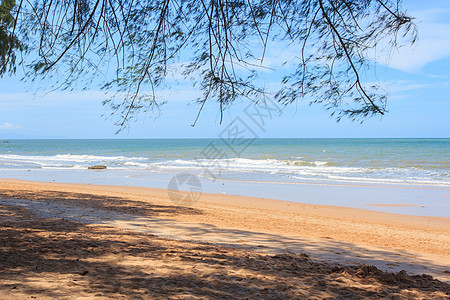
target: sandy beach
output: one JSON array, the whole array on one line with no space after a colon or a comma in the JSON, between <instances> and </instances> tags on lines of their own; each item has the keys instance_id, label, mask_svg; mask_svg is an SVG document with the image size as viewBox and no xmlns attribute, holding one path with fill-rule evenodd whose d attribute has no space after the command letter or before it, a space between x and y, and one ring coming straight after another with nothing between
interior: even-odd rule
<instances>
[{"instance_id":1,"label":"sandy beach","mask_svg":"<svg viewBox=\"0 0 450 300\"><path fill-rule=\"evenodd\" d=\"M190 206L177 205L168 198L167 190L146 188L34 182L9 179L1 179L0 184L0 250L0 297L5 298L25 299L34 298L122 298L223 299L268 298L274 299L295 298L329 299L342 298L429 298L443 299L450 296L450 218L400 215L343 207L305 204L267 199L203 193L199 201Z\"/></svg>"},{"instance_id":2,"label":"sandy beach","mask_svg":"<svg viewBox=\"0 0 450 300\"><path fill-rule=\"evenodd\" d=\"M0 1L0 300L31 299L91 300L104 299L235 299L239 300L328 299L450 299L450 101L450 34L450 1L179 1Z\"/></svg>"}]
</instances>

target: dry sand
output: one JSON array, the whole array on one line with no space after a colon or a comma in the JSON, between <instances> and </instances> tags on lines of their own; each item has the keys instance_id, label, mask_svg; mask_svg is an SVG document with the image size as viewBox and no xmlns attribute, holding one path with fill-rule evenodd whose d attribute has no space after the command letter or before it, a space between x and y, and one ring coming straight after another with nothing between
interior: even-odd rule
<instances>
[{"instance_id":1,"label":"dry sand","mask_svg":"<svg viewBox=\"0 0 450 300\"><path fill-rule=\"evenodd\" d=\"M450 287L445 281L450 281L450 218L422 217L391 214L340 207L310 205L266 199L207 194L191 207L175 205L168 199L166 190L143 188L31 182L0 179L0 298L28 299L33 298L143 298L204 299L233 298L241 299L328 298L424 298L449 299ZM421 273L430 274L439 281Z\"/></svg>"}]
</instances>

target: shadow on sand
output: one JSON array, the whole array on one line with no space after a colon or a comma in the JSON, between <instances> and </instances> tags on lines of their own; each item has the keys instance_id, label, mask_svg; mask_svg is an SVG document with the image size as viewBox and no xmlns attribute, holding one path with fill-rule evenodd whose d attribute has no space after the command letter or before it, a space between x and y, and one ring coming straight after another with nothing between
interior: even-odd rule
<instances>
[{"instance_id":1,"label":"shadow on sand","mask_svg":"<svg viewBox=\"0 0 450 300\"><path fill-rule=\"evenodd\" d=\"M168 212L197 214L202 212L189 208L163 207L128 201L124 199L96 199L97 204L93 204L86 194L76 206L57 200L73 197L79 200L83 194L64 195L53 192L52 197L48 194L28 200L1 200L0 207L0 296L11 298L71 298L75 297L144 299L150 298L261 299L321 298L325 299L380 298L394 297L439 299L450 295L450 286L427 275L408 276L405 272L387 273L369 265L340 265L313 259L300 251L331 253L339 252L343 259L361 256L361 261L397 258L398 253L359 249L355 245L325 239L313 245L307 240L264 233L219 228L213 225L177 222L173 220L158 218L159 214ZM141 215L131 214L121 201L140 208ZM181 239L185 238L195 242L173 240L153 235L162 233ZM428 266L435 269L441 266Z\"/></svg>"}]
</instances>

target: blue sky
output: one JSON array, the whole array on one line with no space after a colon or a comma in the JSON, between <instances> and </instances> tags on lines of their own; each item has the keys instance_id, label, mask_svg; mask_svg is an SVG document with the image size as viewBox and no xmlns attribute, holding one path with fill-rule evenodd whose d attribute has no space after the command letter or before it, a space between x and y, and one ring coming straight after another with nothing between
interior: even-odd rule
<instances>
[{"instance_id":1,"label":"blue sky","mask_svg":"<svg viewBox=\"0 0 450 300\"><path fill-rule=\"evenodd\" d=\"M336 123L321 106L307 106L307 101L298 103L285 108L281 116L268 121L264 129L257 132L259 137L450 137L450 24L450 1L426 1L406 0L403 5L416 19L419 31L419 41L412 48L404 47L387 58L379 60L381 64L377 71L377 78L388 86L390 95L388 106L389 113L381 118L377 117L367 120L362 124L346 120ZM199 107L192 102L199 95L199 91L189 86L182 84L160 92L161 97L169 102L156 114L143 114L127 129L116 135L117 128L113 124L115 119L105 119L102 114L108 115L110 111L100 103L107 97L94 85L90 91L78 92L35 92L37 87L28 82L21 82L18 77L0 79L0 139L17 138L180 138L217 137L224 128L237 116L241 116L246 103L237 103L225 112L224 122L220 126L218 107L212 102L207 104L196 126L191 127ZM290 52L274 48L268 58L269 63L276 64L277 59L285 57Z\"/></svg>"}]
</instances>

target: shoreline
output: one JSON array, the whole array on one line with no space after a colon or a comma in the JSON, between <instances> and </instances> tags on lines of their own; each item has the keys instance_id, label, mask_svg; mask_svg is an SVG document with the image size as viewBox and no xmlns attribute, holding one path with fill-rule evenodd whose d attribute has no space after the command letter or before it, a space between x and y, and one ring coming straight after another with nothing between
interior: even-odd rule
<instances>
[{"instance_id":1,"label":"shoreline","mask_svg":"<svg viewBox=\"0 0 450 300\"><path fill-rule=\"evenodd\" d=\"M220 178L213 180L199 176L204 194L213 193L248 197L276 199L301 203L349 207L361 209L369 209L373 211L420 216L450 217L450 204L448 200L450 196L450 186L434 185L386 184L326 181L282 182L267 182L232 180ZM165 189L175 174L171 172L162 172L136 171L129 174L130 171L111 170L99 171L78 170L70 173L66 170L50 170L42 171L12 170L5 173L2 177L43 182L76 183L88 184L130 186Z\"/></svg>"},{"instance_id":2,"label":"shoreline","mask_svg":"<svg viewBox=\"0 0 450 300\"><path fill-rule=\"evenodd\" d=\"M443 281L450 282L450 274L444 271L450 269L450 217L411 216L338 206L308 204L272 199L204 193L198 202L190 207L177 206L167 197L167 189L103 185L53 183L34 182L12 179L0 179L0 195L2 199L22 199L22 208L39 203L51 204L61 211L70 207L81 209L80 215L86 214L88 209L94 212L113 212L121 215L109 215L115 222L102 220L102 225L115 226L126 229L141 230L136 224L146 226L148 233L197 242L210 242L225 246L242 247L260 251L276 252L281 250L306 253L317 259L345 263L370 263L383 270L393 272L404 270L413 274L427 273ZM163 207L157 214L150 207ZM94 214L92 219L96 220L100 217Z\"/></svg>"}]
</instances>

